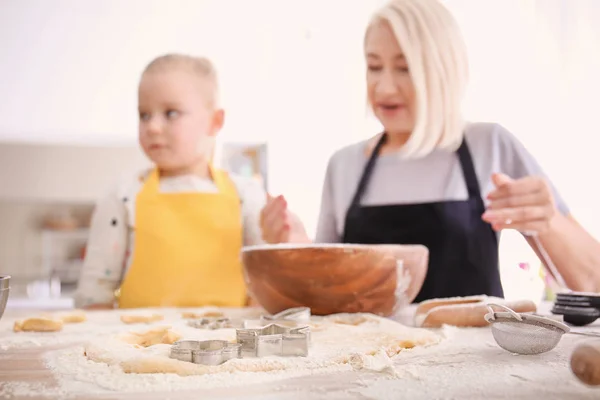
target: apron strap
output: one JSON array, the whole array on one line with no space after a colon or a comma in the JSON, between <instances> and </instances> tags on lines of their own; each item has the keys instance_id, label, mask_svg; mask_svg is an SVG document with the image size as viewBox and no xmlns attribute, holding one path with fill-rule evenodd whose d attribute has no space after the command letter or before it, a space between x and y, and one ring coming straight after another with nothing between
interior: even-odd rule
<instances>
[{"instance_id":1,"label":"apron strap","mask_svg":"<svg viewBox=\"0 0 600 400\"><path fill-rule=\"evenodd\" d=\"M377 159L382 147L387 141L387 134L384 132L381 136L368 160L361 177L356 191L352 200L349 208L352 209L360 205L360 201L366 189L367 185L369 181Z\"/></svg>"},{"instance_id":2,"label":"apron strap","mask_svg":"<svg viewBox=\"0 0 600 400\"><path fill-rule=\"evenodd\" d=\"M465 138L463 138L460 146L457 151L458 156L461 167L466 184L468 192L469 198L475 198L479 200L483 207L483 200L481 199L479 183L475 170L473 161Z\"/></svg>"},{"instance_id":3,"label":"apron strap","mask_svg":"<svg viewBox=\"0 0 600 400\"><path fill-rule=\"evenodd\" d=\"M469 198L474 198L478 200L482 208L485 208L480 192L479 182L477 178L473 161L465 138L463 137L461 144L457 151L457 153L467 188ZM387 141L387 133L383 132L367 162L362 174L358 186L348 209L352 209L359 206L362 197L366 189L375 166L376 161L383 146Z\"/></svg>"}]
</instances>

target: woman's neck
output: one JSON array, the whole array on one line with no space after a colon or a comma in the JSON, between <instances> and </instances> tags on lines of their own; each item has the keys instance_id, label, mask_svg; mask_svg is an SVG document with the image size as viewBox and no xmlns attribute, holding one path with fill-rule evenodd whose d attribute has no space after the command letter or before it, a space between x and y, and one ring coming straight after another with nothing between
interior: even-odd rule
<instances>
[{"instance_id":1,"label":"woman's neck","mask_svg":"<svg viewBox=\"0 0 600 400\"><path fill-rule=\"evenodd\" d=\"M410 133L397 133L391 134L387 133L386 141L380 149L379 155L383 155L396 152L402 148L406 143L410 137ZM371 153L380 139L382 135L377 135L372 141L372 142L368 149L368 152Z\"/></svg>"},{"instance_id":2,"label":"woman's neck","mask_svg":"<svg viewBox=\"0 0 600 400\"><path fill-rule=\"evenodd\" d=\"M394 151L401 149L407 142L410 138L411 132L405 132L401 133L387 133L387 137L386 142L383 147Z\"/></svg>"}]
</instances>

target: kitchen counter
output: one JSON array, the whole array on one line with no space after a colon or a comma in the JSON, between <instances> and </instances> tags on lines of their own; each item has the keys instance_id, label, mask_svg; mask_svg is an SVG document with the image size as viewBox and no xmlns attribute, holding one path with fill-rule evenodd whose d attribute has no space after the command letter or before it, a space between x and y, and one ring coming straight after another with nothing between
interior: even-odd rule
<instances>
[{"instance_id":1,"label":"kitchen counter","mask_svg":"<svg viewBox=\"0 0 600 400\"><path fill-rule=\"evenodd\" d=\"M442 342L433 346L404 350L394 358L392 371L388 368L380 372L366 371L340 371L274 379L267 381L248 382L232 387L216 387L204 389L171 391L145 390L144 386L125 392L108 391L110 376L99 373L74 373L72 368L69 376L62 376L47 365L48 355L76 348L82 340L77 330L86 329L84 323L54 334L12 333L12 325L15 319L33 315L30 311L12 309L6 312L0 323L0 393L13 399L32 399L65 398L69 395L79 399L193 399L198 398L223 399L271 399L275 400L310 399L361 399L509 399L513 400L538 398L551 399L600 399L600 388L589 388L580 383L570 371L569 358L576 344L592 338L575 335L565 335L557 347L549 353L532 356L513 355L499 348L493 338L489 328L460 329L449 327L440 331L445 337ZM97 318L96 328L99 336L119 328L123 332L123 324L112 326L100 319L118 311L88 313L90 325ZM410 324L412 309L407 309L399 319L405 324ZM600 331L600 322L585 328ZM81 361L82 371L89 364ZM52 368L59 370L56 366L56 356Z\"/></svg>"}]
</instances>

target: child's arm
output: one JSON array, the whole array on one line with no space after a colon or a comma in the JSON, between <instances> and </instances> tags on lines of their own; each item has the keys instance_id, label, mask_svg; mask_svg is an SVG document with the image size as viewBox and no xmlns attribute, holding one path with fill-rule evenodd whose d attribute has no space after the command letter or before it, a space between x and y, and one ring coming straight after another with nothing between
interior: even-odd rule
<instances>
[{"instance_id":1,"label":"child's arm","mask_svg":"<svg viewBox=\"0 0 600 400\"><path fill-rule=\"evenodd\" d=\"M114 308L114 293L121 281L128 243L127 212L124 202L115 191L110 193L97 203L91 223L90 234L87 245L86 254L77 289L74 298L76 307L90 309Z\"/></svg>"}]
</instances>

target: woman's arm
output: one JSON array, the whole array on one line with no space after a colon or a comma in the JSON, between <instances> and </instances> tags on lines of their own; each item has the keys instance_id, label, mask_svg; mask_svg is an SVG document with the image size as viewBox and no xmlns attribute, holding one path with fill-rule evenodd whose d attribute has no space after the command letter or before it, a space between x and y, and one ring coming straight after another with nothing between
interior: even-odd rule
<instances>
[{"instance_id":1,"label":"woman's arm","mask_svg":"<svg viewBox=\"0 0 600 400\"><path fill-rule=\"evenodd\" d=\"M600 292L600 243L587 232L575 219L571 214L565 216L560 213L556 213L549 225L549 229L537 237L569 288L576 291L595 292ZM527 240L540 259L543 260L537 245L533 239L528 236Z\"/></svg>"},{"instance_id":2,"label":"woman's arm","mask_svg":"<svg viewBox=\"0 0 600 400\"><path fill-rule=\"evenodd\" d=\"M549 183L544 178L532 176L514 180L500 173L492 177L497 189L488 195L490 202L488 209L483 215L483 219L491 223L495 230L514 229L526 235L527 240L540 259L544 262L544 256L531 235L535 233L545 251L568 287L574 291L600 292L600 243L595 239L570 215L564 215L557 209Z\"/></svg>"},{"instance_id":3,"label":"woman's arm","mask_svg":"<svg viewBox=\"0 0 600 400\"><path fill-rule=\"evenodd\" d=\"M545 251L569 288L578 291L600 291L600 243L589 234L573 217L564 200L533 156L513 134L500 125L494 124L490 134L492 154L497 154L499 164L494 168L504 174L494 174L492 182L495 189L487 197L490 203L483 219L493 223L495 229L514 229L523 233L530 246L543 261L543 251ZM529 232L538 232L535 241ZM538 247L536 241L543 246L542 252ZM551 268L546 266L552 274Z\"/></svg>"}]
</instances>

